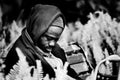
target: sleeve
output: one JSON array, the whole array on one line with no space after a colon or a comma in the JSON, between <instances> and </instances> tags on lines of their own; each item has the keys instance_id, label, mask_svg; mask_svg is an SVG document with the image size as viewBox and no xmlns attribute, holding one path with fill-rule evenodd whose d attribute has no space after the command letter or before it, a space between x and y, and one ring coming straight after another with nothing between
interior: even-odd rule
<instances>
[{"instance_id":1,"label":"sleeve","mask_svg":"<svg viewBox=\"0 0 120 80\"><path fill-rule=\"evenodd\" d=\"M4 72L6 76L9 72L11 68L12 70L12 66L18 62L19 58L15 49L13 48L9 51L8 55L7 55L4 63L6 67L5 66Z\"/></svg>"}]
</instances>

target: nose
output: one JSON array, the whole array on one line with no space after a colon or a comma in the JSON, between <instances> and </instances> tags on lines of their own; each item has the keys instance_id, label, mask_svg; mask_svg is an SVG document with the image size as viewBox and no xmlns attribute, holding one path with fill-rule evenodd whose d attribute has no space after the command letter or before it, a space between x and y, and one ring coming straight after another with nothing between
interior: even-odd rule
<instances>
[{"instance_id":1,"label":"nose","mask_svg":"<svg viewBox=\"0 0 120 80\"><path fill-rule=\"evenodd\" d=\"M56 42L53 40L52 40L49 42L49 46L54 47Z\"/></svg>"}]
</instances>

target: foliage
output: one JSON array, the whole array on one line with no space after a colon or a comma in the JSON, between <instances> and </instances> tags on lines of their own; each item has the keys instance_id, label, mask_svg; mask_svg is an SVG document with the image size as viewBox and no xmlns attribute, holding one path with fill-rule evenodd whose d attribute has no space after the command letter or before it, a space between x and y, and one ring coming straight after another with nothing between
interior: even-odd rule
<instances>
[{"instance_id":1,"label":"foliage","mask_svg":"<svg viewBox=\"0 0 120 80\"><path fill-rule=\"evenodd\" d=\"M120 40L120 23L116 22L116 20L115 19L111 19L111 16L110 18L109 14L97 11L95 14L90 14L89 17L90 19L87 24L83 25L78 25L79 27L79 29L74 32L73 33L72 38L74 41L79 43L79 45L81 45L85 51L85 52L88 57L89 58L93 57L91 58L95 59L95 65L96 65L103 59L107 57L112 54L119 54ZM110 62L109 65L106 67L103 64L102 66L104 67L101 67L100 72L104 74L112 74L111 69L112 69L112 65ZM107 68L108 67L108 70L104 69Z\"/></svg>"},{"instance_id":2,"label":"foliage","mask_svg":"<svg viewBox=\"0 0 120 80\"><path fill-rule=\"evenodd\" d=\"M61 47L65 50L66 47L68 46L69 42L73 41L76 42L84 49L85 53L85 54L89 60L91 65L96 67L100 62L101 61L111 55L115 54L120 55L120 23L116 21L115 17L113 20L111 17L108 13L105 13L97 11L94 14L90 13L89 16L89 20L86 25L81 24L81 22L80 21L76 21L75 24L73 23L68 24L68 28L65 28L64 32L61 37L58 43L59 43ZM106 61L105 64L101 65L99 72L105 75L112 75L113 68L113 64L108 61ZM37 71L36 68L28 66L26 67L27 72L30 72L31 69L34 69L35 73L36 74L37 74L38 69ZM6 45L5 40L3 40L5 44L4 48L3 46L3 51L5 51L9 50L9 45ZM12 45L17 38L15 37L15 38L16 39L12 38L10 43L12 43ZM20 60L14 67L14 69L19 66ZM10 30L12 35L12 32L14 32L13 35L14 37L15 35L15 30ZM31 75L27 73L26 75L30 76L28 75ZM93 59L95 60L93 63ZM2 54L1 52L0 56ZM25 63L26 65L28 64L26 63ZM37 76L37 75L34 76L38 77ZM1 43L3 43L2 41ZM5 53L7 53L6 51ZM21 30L20 31L21 33ZM12 42L13 40L13 43Z\"/></svg>"},{"instance_id":3,"label":"foliage","mask_svg":"<svg viewBox=\"0 0 120 80\"><path fill-rule=\"evenodd\" d=\"M72 24L72 29L70 24L69 29L70 30L69 33L67 32L63 34L70 34L66 37L68 37L68 41L65 41L69 43L71 41L77 42L84 50L85 54L89 60L91 65L92 65L94 69L100 62L101 61L111 55L115 54L120 55L120 23L116 21L115 17L113 20L111 17L108 13L104 13L99 11L96 11L94 14L90 13L88 17L89 17L89 21L85 25L81 24L81 22L79 20ZM106 61L105 64L102 64L99 69L99 73L103 74L104 75L112 75L113 71L113 63L111 63L108 61ZM63 46L65 45L60 45ZM63 48L65 49L64 46Z\"/></svg>"}]
</instances>

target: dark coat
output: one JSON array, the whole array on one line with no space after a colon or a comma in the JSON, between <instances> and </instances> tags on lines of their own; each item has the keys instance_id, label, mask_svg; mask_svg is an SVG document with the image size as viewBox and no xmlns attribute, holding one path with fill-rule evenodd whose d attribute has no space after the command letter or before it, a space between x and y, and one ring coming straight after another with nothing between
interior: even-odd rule
<instances>
[{"instance_id":1,"label":"dark coat","mask_svg":"<svg viewBox=\"0 0 120 80\"><path fill-rule=\"evenodd\" d=\"M38 59L39 59L35 53L34 55L34 53L38 52L33 50L35 49L32 50L28 44L26 46L26 42L25 44L21 37L23 36L21 36L16 42L12 48L9 52L6 58L5 63L6 67L5 70L5 74L6 76L9 72L11 68L12 70L12 66L18 62L19 58L15 49L17 47L19 47L23 52L26 56L26 58L30 66L34 65L35 67L36 63L35 60ZM63 61L64 64L66 60L65 54L63 49L61 48L60 47L57 43L52 52L54 56L58 57L59 58ZM46 61L46 60L43 59L42 63L43 65L44 72L48 73L48 74L52 76L50 77L54 77L55 75L55 74L52 68ZM68 75L70 75L72 77L77 79L78 78L76 72L72 69L71 69L69 65L68 70Z\"/></svg>"},{"instance_id":2,"label":"dark coat","mask_svg":"<svg viewBox=\"0 0 120 80\"><path fill-rule=\"evenodd\" d=\"M48 5L37 5L33 8L32 8L30 16L28 21L27 22L26 28L22 31L22 34L15 43L9 52L6 58L5 63L6 66L5 71L5 75L7 75L12 67L12 66L18 62L19 58L15 49L16 49L16 47L20 48L20 49L26 57L26 59L28 62L30 66L36 66L36 60L41 60L43 67L43 71L48 74L51 76L49 77L55 77L55 73L51 66L49 64L44 58L42 54L35 46L37 46L37 41L41 35L45 33L49 27L52 22L58 17L60 16L62 17L64 22L64 27L65 25L65 21L63 15L57 7ZM66 60L67 62L67 59L66 59L64 50L57 44L56 44L52 52L53 55L59 58L63 61L64 64ZM78 78L77 75L74 70L70 68L70 65L68 68L68 75L70 75L72 77L77 79Z\"/></svg>"}]
</instances>

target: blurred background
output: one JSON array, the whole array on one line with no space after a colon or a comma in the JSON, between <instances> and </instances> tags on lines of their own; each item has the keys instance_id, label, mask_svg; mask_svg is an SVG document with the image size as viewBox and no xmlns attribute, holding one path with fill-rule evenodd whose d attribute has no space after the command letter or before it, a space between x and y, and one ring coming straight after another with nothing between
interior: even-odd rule
<instances>
[{"instance_id":1,"label":"blurred background","mask_svg":"<svg viewBox=\"0 0 120 80\"><path fill-rule=\"evenodd\" d=\"M36 4L40 3L43 4L50 4L58 6L62 11L64 14L67 20L67 22L74 22L79 19L84 25L88 20L87 16L90 12L94 12L98 10L103 10L101 11L108 12L111 16L112 17L118 18L117 19L119 22L120 20L120 0L0 0L0 5L2 13L0 14L4 15L2 17L3 25L6 24L8 23L6 22L12 22L13 19L16 20L20 18L22 18L23 22L27 17L27 16L29 13L30 8Z\"/></svg>"}]
</instances>

